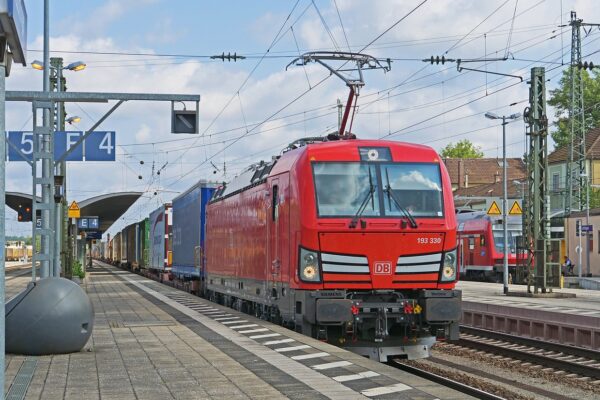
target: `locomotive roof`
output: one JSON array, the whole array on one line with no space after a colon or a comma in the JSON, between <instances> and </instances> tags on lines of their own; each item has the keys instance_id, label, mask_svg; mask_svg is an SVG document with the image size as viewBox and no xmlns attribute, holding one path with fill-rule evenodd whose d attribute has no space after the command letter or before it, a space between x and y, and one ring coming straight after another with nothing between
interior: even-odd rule
<instances>
[{"instance_id":1,"label":"locomotive roof","mask_svg":"<svg viewBox=\"0 0 600 400\"><path fill-rule=\"evenodd\" d=\"M423 145L402 142L378 140L361 140L357 139L347 140L327 140L323 138L312 137L297 140L288 146L281 156L274 156L270 162L261 161L251 165L228 183L224 183L215 191L211 201L216 201L235 194L241 191L264 182L271 172L279 173L279 169L287 169L306 152L317 153L330 151L334 149L338 149L342 146L352 150L361 147L387 147L401 151L403 156L414 158L424 156L432 161L439 161L440 157L431 147ZM355 153L356 161L360 161L358 152Z\"/></svg>"}]
</instances>

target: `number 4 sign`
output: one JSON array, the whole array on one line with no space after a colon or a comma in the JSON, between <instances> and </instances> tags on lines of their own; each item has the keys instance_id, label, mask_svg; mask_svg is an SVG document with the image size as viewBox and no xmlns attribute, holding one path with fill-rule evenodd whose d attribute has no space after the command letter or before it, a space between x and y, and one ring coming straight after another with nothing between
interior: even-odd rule
<instances>
[{"instance_id":1,"label":"number 4 sign","mask_svg":"<svg viewBox=\"0 0 600 400\"><path fill-rule=\"evenodd\" d=\"M106 132L94 132L85 139L85 161L115 161L115 131L108 131Z\"/></svg>"}]
</instances>

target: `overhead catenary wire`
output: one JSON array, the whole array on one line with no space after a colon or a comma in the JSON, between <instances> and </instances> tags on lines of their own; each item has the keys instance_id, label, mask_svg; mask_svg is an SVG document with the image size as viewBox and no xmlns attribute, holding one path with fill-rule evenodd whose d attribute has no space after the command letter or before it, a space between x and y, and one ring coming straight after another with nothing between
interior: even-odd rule
<instances>
[{"instance_id":1,"label":"overhead catenary wire","mask_svg":"<svg viewBox=\"0 0 600 400\"><path fill-rule=\"evenodd\" d=\"M242 139L253 130L265 123L296 102L303 97L309 92L319 86L328 79L332 75L328 75L311 88L303 92L263 120L263 122L237 138L218 152L213 155L209 160L213 158ZM413 8L375 38L362 48L359 52L363 51L392 29L411 15L420 7L428 1L424 0ZM176 181L171 184L172 185L184 178L194 171L194 168L183 175ZM198 167L206 163L206 160L199 164ZM341 69L345 63L340 67Z\"/></svg>"}]
</instances>

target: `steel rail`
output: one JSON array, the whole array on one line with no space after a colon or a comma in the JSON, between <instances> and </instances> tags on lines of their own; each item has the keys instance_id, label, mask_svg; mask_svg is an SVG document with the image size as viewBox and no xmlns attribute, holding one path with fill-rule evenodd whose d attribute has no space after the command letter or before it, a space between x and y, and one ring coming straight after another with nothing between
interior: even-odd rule
<instances>
[{"instance_id":1,"label":"steel rail","mask_svg":"<svg viewBox=\"0 0 600 400\"><path fill-rule=\"evenodd\" d=\"M504 400L504 398L493 394L445 377L433 373L416 367L407 365L397 361L388 362L389 365L402 370L447 387L462 393L481 400Z\"/></svg>"},{"instance_id":2,"label":"steel rail","mask_svg":"<svg viewBox=\"0 0 600 400\"><path fill-rule=\"evenodd\" d=\"M460 329L461 333L483 337L491 339L505 341L526 346L534 347L550 351L561 353L565 355L569 355L600 361L600 351L587 348L553 342L549 342L527 337L519 336L506 333L477 328L469 326L461 325Z\"/></svg>"},{"instance_id":3,"label":"steel rail","mask_svg":"<svg viewBox=\"0 0 600 400\"><path fill-rule=\"evenodd\" d=\"M552 355L539 354L542 352L549 352L548 350L526 346L529 348L516 348L506 347L517 343L502 341L489 342L487 338L467 338L461 337L455 344L459 346L473 349L503 356L556 369L596 379L600 379L600 369L596 367L584 364L582 361L587 363L596 361L587 359L578 361L574 360L560 359L566 357L573 357L573 356L552 352Z\"/></svg>"}]
</instances>

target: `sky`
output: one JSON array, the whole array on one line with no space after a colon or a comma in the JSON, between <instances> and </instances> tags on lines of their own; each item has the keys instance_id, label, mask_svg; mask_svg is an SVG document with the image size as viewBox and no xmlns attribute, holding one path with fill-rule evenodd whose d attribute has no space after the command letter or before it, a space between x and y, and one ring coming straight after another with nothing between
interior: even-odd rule
<instances>
[{"instance_id":1,"label":"sky","mask_svg":"<svg viewBox=\"0 0 600 400\"><path fill-rule=\"evenodd\" d=\"M532 66L546 67L547 90L555 88L570 59L571 30L568 25L571 9L586 22L600 22L600 11L593 0L320 0L206 1L186 0L90 0L86 1L50 0L50 56L63 58L65 62L86 61L85 71L65 71L68 91L200 94L200 135L170 134L170 103L133 101L125 103L97 129L116 131L117 153L116 162L68 162L67 199L79 201L102 194L135 190L145 193L110 230L111 234L142 218L201 179L226 182L251 164L279 154L286 145L301 137L320 136L336 130L338 122L337 101L345 102L349 91L344 82L314 62L302 67L292 63L298 55L311 51L359 51L382 60L391 59L391 70L365 70L352 130L359 138L401 141L428 145L439 151L448 144L467 138L482 149L486 157L502 157L502 130L499 122L483 118L486 111L507 115L523 111L528 101L528 80ZM25 0L28 14L28 63L43 57L43 0ZM80 115L81 121L68 129L88 130L113 104L68 103L66 110L69 116ZM8 90L42 90L42 72L15 64L6 83ZM31 169L26 162L7 162L6 191L31 193ZM31 106L23 103L7 103L7 130L31 130ZM526 148L525 125L521 120L507 126L507 155L521 157ZM6 235L31 235L31 224L16 222L16 212L6 208ZM600 31L596 28L583 34L583 56L600 50ZM436 65L421 61L432 56L479 61L462 65L479 71L458 71L454 62ZM229 62L209 57L233 52L247 58ZM554 110L547 109L552 124Z\"/></svg>"}]
</instances>

